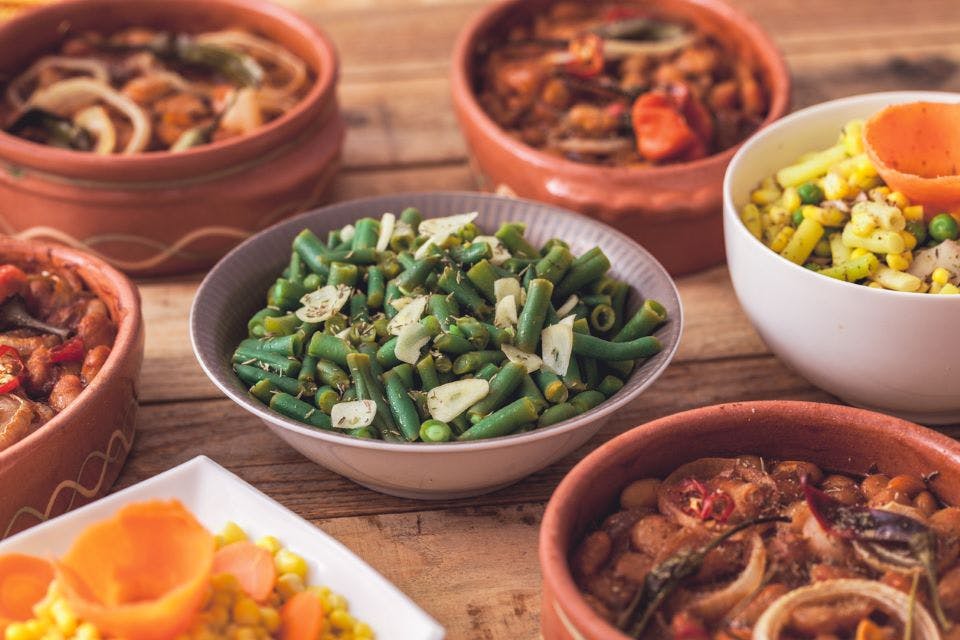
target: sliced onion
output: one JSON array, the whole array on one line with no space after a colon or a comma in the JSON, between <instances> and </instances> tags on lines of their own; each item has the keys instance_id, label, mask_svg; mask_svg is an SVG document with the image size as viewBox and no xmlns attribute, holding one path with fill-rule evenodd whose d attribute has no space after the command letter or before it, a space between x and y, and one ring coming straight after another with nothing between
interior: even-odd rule
<instances>
[{"instance_id":1,"label":"sliced onion","mask_svg":"<svg viewBox=\"0 0 960 640\"><path fill-rule=\"evenodd\" d=\"M754 594L762 583L766 566L766 550L761 537L755 534L751 538L751 549L747 564L743 570L736 579L721 589L710 592L696 599L690 606L690 610L695 614L709 621L719 620L729 611Z\"/></svg>"},{"instance_id":2,"label":"sliced onion","mask_svg":"<svg viewBox=\"0 0 960 640\"><path fill-rule=\"evenodd\" d=\"M292 94L300 90L306 82L308 77L306 65L303 60L293 54L283 47L275 43L244 31L236 30L225 30L200 34L195 37L196 42L204 44L213 44L235 50L239 49L257 58L267 61L286 72L288 79L284 84L279 86L263 87L261 91L283 94Z\"/></svg>"},{"instance_id":3,"label":"sliced onion","mask_svg":"<svg viewBox=\"0 0 960 640\"><path fill-rule=\"evenodd\" d=\"M556 147L567 153L595 155L609 155L633 149L635 144L634 140L624 137L606 138L600 139L576 137L556 140Z\"/></svg>"},{"instance_id":4,"label":"sliced onion","mask_svg":"<svg viewBox=\"0 0 960 640\"><path fill-rule=\"evenodd\" d=\"M6 97L8 101L15 109L20 110L30 101L30 96L24 98L22 94L23 87L45 69L51 67L59 68L74 72L82 72L88 74L97 80L105 84L109 82L109 72L105 63L99 60L91 58L80 58L61 56L44 56L39 59L26 70L9 83L6 90Z\"/></svg>"},{"instance_id":5,"label":"sliced onion","mask_svg":"<svg viewBox=\"0 0 960 640\"><path fill-rule=\"evenodd\" d=\"M219 124L225 130L238 132L244 134L250 133L262 126L264 121L262 111L256 97L256 90L250 87L243 87L237 90L234 100L223 114Z\"/></svg>"},{"instance_id":6,"label":"sliced onion","mask_svg":"<svg viewBox=\"0 0 960 640\"><path fill-rule=\"evenodd\" d=\"M396 344L394 348L394 352L397 358L401 361L410 364L416 364L420 358L420 350L430 341L431 336L427 328L418 323L412 323L405 326L398 335Z\"/></svg>"},{"instance_id":7,"label":"sliced onion","mask_svg":"<svg viewBox=\"0 0 960 640\"><path fill-rule=\"evenodd\" d=\"M391 335L399 336L404 328L410 325L418 323L426 307L428 299L427 296L419 296L410 300L409 304L404 305L392 319L387 323L387 329Z\"/></svg>"},{"instance_id":8,"label":"sliced onion","mask_svg":"<svg viewBox=\"0 0 960 640\"><path fill-rule=\"evenodd\" d=\"M349 299L352 293L352 288L347 285L327 285L302 297L300 301L304 306L294 312L300 321L313 323L325 321L340 311Z\"/></svg>"},{"instance_id":9,"label":"sliced onion","mask_svg":"<svg viewBox=\"0 0 960 640\"><path fill-rule=\"evenodd\" d=\"M916 559L911 556L892 551L882 544L877 544L867 541L861 541L853 540L851 544L859 560L868 566L880 572L892 571L902 573L906 571L910 571L922 566ZM877 509L890 512L907 517L922 523L926 523L927 519L923 513L913 507L890 501Z\"/></svg>"},{"instance_id":10,"label":"sliced onion","mask_svg":"<svg viewBox=\"0 0 960 640\"><path fill-rule=\"evenodd\" d=\"M540 369L543 363L541 358L534 354L525 352L512 345L504 344L501 348L509 361L519 364L525 367L527 373L531 373Z\"/></svg>"},{"instance_id":11,"label":"sliced onion","mask_svg":"<svg viewBox=\"0 0 960 640\"><path fill-rule=\"evenodd\" d=\"M112 121L104 108L100 106L92 106L84 109L76 114L73 119L75 124L93 133L96 137L96 146L93 152L103 155L112 154L116 145L116 131Z\"/></svg>"},{"instance_id":12,"label":"sliced onion","mask_svg":"<svg viewBox=\"0 0 960 640\"><path fill-rule=\"evenodd\" d=\"M812 604L830 604L846 598L856 597L878 604L887 614L897 619L906 628L911 607L913 612L913 640L938 640L941 636L935 621L920 602L911 602L910 596L879 581L858 579L839 579L825 581L791 591L774 601L760 617L753 629L752 640L778 640L784 630L789 627L792 614L799 607Z\"/></svg>"},{"instance_id":13,"label":"sliced onion","mask_svg":"<svg viewBox=\"0 0 960 640\"><path fill-rule=\"evenodd\" d=\"M515 297L511 294L504 297L497 302L495 309L494 325L500 328L505 328L515 326L518 322L517 305Z\"/></svg>"},{"instance_id":14,"label":"sliced onion","mask_svg":"<svg viewBox=\"0 0 960 640\"><path fill-rule=\"evenodd\" d=\"M464 412L489 393L489 383L481 378L472 378L452 382L437 386L427 393L427 408L432 418L444 422L448 422Z\"/></svg>"},{"instance_id":15,"label":"sliced onion","mask_svg":"<svg viewBox=\"0 0 960 640\"><path fill-rule=\"evenodd\" d=\"M376 415L377 409L376 403L371 400L356 400L358 401L342 402L333 405L330 416L331 416L332 427L338 429L351 429L369 426L373 421Z\"/></svg>"},{"instance_id":16,"label":"sliced onion","mask_svg":"<svg viewBox=\"0 0 960 640\"><path fill-rule=\"evenodd\" d=\"M125 154L137 153L145 149L151 137L151 123L146 113L133 101L104 83L93 79L77 77L57 82L34 93L28 104L65 116L98 100L105 102L125 115L132 122L133 130L129 141L123 152Z\"/></svg>"},{"instance_id":17,"label":"sliced onion","mask_svg":"<svg viewBox=\"0 0 960 640\"><path fill-rule=\"evenodd\" d=\"M376 246L376 251L385 251L388 247L395 228L396 220L396 216L392 213L387 212L383 214L381 219L378 240Z\"/></svg>"},{"instance_id":18,"label":"sliced onion","mask_svg":"<svg viewBox=\"0 0 960 640\"><path fill-rule=\"evenodd\" d=\"M572 354L573 342L573 334L572 323L561 321L542 330L541 335L541 347L542 367L560 376L565 375L569 366Z\"/></svg>"}]
</instances>

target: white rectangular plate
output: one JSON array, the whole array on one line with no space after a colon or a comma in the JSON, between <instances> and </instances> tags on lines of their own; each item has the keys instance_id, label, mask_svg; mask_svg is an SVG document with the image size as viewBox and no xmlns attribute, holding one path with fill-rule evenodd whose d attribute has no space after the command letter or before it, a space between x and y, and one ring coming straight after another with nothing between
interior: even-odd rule
<instances>
[{"instance_id":1,"label":"white rectangular plate","mask_svg":"<svg viewBox=\"0 0 960 640\"><path fill-rule=\"evenodd\" d=\"M441 640L445 636L443 628L387 580L336 540L206 457L198 456L188 462L100 500L11 537L0 543L0 553L19 552L45 557L61 555L67 551L74 537L86 526L109 517L125 504L152 499L179 499L211 532L217 532L231 519L254 538L267 534L276 536L286 546L306 559L310 565L310 583L325 585L346 597L353 615L371 625L378 640Z\"/></svg>"}]
</instances>

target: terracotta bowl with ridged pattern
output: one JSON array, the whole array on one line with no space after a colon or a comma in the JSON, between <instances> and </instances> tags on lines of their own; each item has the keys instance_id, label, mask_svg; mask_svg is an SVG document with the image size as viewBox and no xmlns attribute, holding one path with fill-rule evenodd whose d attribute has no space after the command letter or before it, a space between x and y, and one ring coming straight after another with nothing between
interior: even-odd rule
<instances>
[{"instance_id":1,"label":"terracotta bowl with ridged pattern","mask_svg":"<svg viewBox=\"0 0 960 640\"><path fill-rule=\"evenodd\" d=\"M616 227L645 247L675 276L695 271L723 262L724 252L722 229L722 185L725 169L739 145L699 160L649 168L605 167L571 161L528 146L501 129L485 112L476 98L477 49L525 17L542 12L557 0L508 0L487 6L461 31L454 52L451 81L454 106L482 189L502 191L568 208ZM791 81L785 61L770 37L748 16L721 0L650 0L642 5L664 16L682 20L715 37L737 55L753 61L767 90L770 106L762 127L784 115L789 109Z\"/></svg>"},{"instance_id":2,"label":"terracotta bowl with ridged pattern","mask_svg":"<svg viewBox=\"0 0 960 640\"><path fill-rule=\"evenodd\" d=\"M161 151L127 155L102 156L39 145L0 131L0 233L63 243L96 254L126 272L141 275L167 274L206 268L243 239L285 217L315 205L339 167L345 128L336 100L337 54L330 39L309 21L273 3L254 0L67 0L32 9L0 26L0 80L12 77L61 42L65 29L74 34L88 30L106 33L137 25L190 33L232 27L244 28L280 44L306 62L315 78L306 96L285 114L246 135L175 153Z\"/></svg>"},{"instance_id":3,"label":"terracotta bowl with ridged pattern","mask_svg":"<svg viewBox=\"0 0 960 640\"><path fill-rule=\"evenodd\" d=\"M960 504L960 443L944 435L899 418L841 405L791 401L762 401L715 405L675 414L641 425L607 442L578 463L561 482L547 506L540 531L539 556L543 579L541 627L544 640L630 640L596 614L582 597L567 563L573 550L597 522L616 510L621 490L633 480L652 477L663 478L679 466L699 458L713 456L759 455L767 458L809 461L831 471L858 475L873 472L926 476L939 470L928 486L945 504Z\"/></svg>"},{"instance_id":4,"label":"terracotta bowl with ridged pattern","mask_svg":"<svg viewBox=\"0 0 960 640\"><path fill-rule=\"evenodd\" d=\"M242 409L261 419L273 432L311 460L364 486L387 494L418 499L449 499L479 495L505 487L555 462L587 442L619 410L633 401L661 375L676 352L682 330L682 308L676 288L663 267L647 252L620 232L583 216L538 202L467 192L436 192L401 194L356 200L325 207L274 226L239 246L218 263L201 284L191 309L190 332L194 351L208 377ZM400 211L409 206L417 207L428 218L474 211L480 212L475 224L491 233L503 222L515 221L527 224L526 236L536 247L554 237L565 239L577 255L599 245L612 261L611 275L628 283L634 289L627 306L635 310L645 297L659 301L667 308L668 322L655 332L664 349L634 370L620 391L590 411L551 426L522 433L473 442L429 443L394 443L351 437L313 428L287 418L254 399L232 371L231 354L246 335L248 318L263 306L263 295L289 261L292 238L305 227L322 236L362 217Z\"/></svg>"},{"instance_id":5,"label":"terracotta bowl with ridged pattern","mask_svg":"<svg viewBox=\"0 0 960 640\"><path fill-rule=\"evenodd\" d=\"M0 539L99 498L107 493L120 472L133 443L137 410L138 387L144 350L144 334L139 292L127 277L101 260L67 247L24 241L0 235L0 261L30 261L74 270L94 294L105 303L117 328L117 334L109 356L100 371L73 403L30 435L0 453Z\"/></svg>"}]
</instances>

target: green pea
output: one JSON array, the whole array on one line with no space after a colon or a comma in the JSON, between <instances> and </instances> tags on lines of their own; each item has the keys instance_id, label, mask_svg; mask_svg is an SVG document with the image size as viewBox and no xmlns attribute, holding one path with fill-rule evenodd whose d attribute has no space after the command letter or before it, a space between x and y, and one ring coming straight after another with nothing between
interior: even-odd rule
<instances>
[{"instance_id":1,"label":"green pea","mask_svg":"<svg viewBox=\"0 0 960 640\"><path fill-rule=\"evenodd\" d=\"M907 222L905 230L913 235L916 239L918 245L922 245L927 240L927 226L921 221L915 220Z\"/></svg>"},{"instance_id":2,"label":"green pea","mask_svg":"<svg viewBox=\"0 0 960 640\"><path fill-rule=\"evenodd\" d=\"M823 268L820 264L813 262L809 262L802 265L807 269L815 272L819 271Z\"/></svg>"},{"instance_id":3,"label":"green pea","mask_svg":"<svg viewBox=\"0 0 960 640\"><path fill-rule=\"evenodd\" d=\"M791 219L794 227L799 226L802 222L804 218L802 208L799 207L793 211Z\"/></svg>"},{"instance_id":4,"label":"green pea","mask_svg":"<svg viewBox=\"0 0 960 640\"><path fill-rule=\"evenodd\" d=\"M797 187L797 192L803 204L817 204L823 201L824 197L824 191L814 182L807 182Z\"/></svg>"},{"instance_id":5,"label":"green pea","mask_svg":"<svg viewBox=\"0 0 960 640\"><path fill-rule=\"evenodd\" d=\"M938 241L949 240L955 240L960 234L957 221L949 213L943 213L935 216L929 223L929 234L931 238Z\"/></svg>"},{"instance_id":6,"label":"green pea","mask_svg":"<svg viewBox=\"0 0 960 640\"><path fill-rule=\"evenodd\" d=\"M450 427L447 423L435 419L431 419L422 423L419 432L420 437L423 442L427 442L436 443L449 441L452 437L452 431Z\"/></svg>"}]
</instances>

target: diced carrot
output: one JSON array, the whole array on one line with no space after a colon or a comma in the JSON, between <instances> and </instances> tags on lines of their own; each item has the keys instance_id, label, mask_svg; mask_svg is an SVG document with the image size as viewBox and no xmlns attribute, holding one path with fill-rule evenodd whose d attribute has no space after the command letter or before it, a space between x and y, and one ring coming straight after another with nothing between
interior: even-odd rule
<instances>
[{"instance_id":1,"label":"diced carrot","mask_svg":"<svg viewBox=\"0 0 960 640\"><path fill-rule=\"evenodd\" d=\"M658 106L651 100L643 101L644 95L633 105L632 118L639 153L649 160L663 160L681 154L695 144L698 139L681 113L677 112L673 106Z\"/></svg>"},{"instance_id":2,"label":"diced carrot","mask_svg":"<svg viewBox=\"0 0 960 640\"><path fill-rule=\"evenodd\" d=\"M8 264L0 265L0 302L11 296L22 293L25 289L27 282L27 276L22 270L14 265Z\"/></svg>"},{"instance_id":3,"label":"diced carrot","mask_svg":"<svg viewBox=\"0 0 960 640\"><path fill-rule=\"evenodd\" d=\"M241 587L250 597L259 602L265 601L271 593L276 582L276 570L272 554L267 550L247 541L238 541L225 546L217 551L214 557L212 573L215 575L224 573L232 575L237 579Z\"/></svg>"},{"instance_id":4,"label":"diced carrot","mask_svg":"<svg viewBox=\"0 0 960 640\"><path fill-rule=\"evenodd\" d=\"M890 106L877 113L866 122L863 131L864 147L876 170L890 188L903 193L915 204L924 204L927 216L960 210L960 104L916 102Z\"/></svg>"},{"instance_id":5,"label":"diced carrot","mask_svg":"<svg viewBox=\"0 0 960 640\"><path fill-rule=\"evenodd\" d=\"M56 565L57 581L73 612L80 618L91 622L104 634L129 640L168 640L187 629L199 611L209 584L215 549L214 537L178 501L152 501L127 505L110 519L89 526L78 536L69 551Z\"/></svg>"},{"instance_id":6,"label":"diced carrot","mask_svg":"<svg viewBox=\"0 0 960 640\"><path fill-rule=\"evenodd\" d=\"M315 640L321 633L324 621L323 607L319 597L315 594L308 591L303 591L295 595L284 604L281 610L281 640Z\"/></svg>"},{"instance_id":7,"label":"diced carrot","mask_svg":"<svg viewBox=\"0 0 960 640\"><path fill-rule=\"evenodd\" d=\"M0 556L0 633L11 622L31 619L33 606L43 599L54 576L54 571L50 562L36 557L20 554L9 554Z\"/></svg>"}]
</instances>

